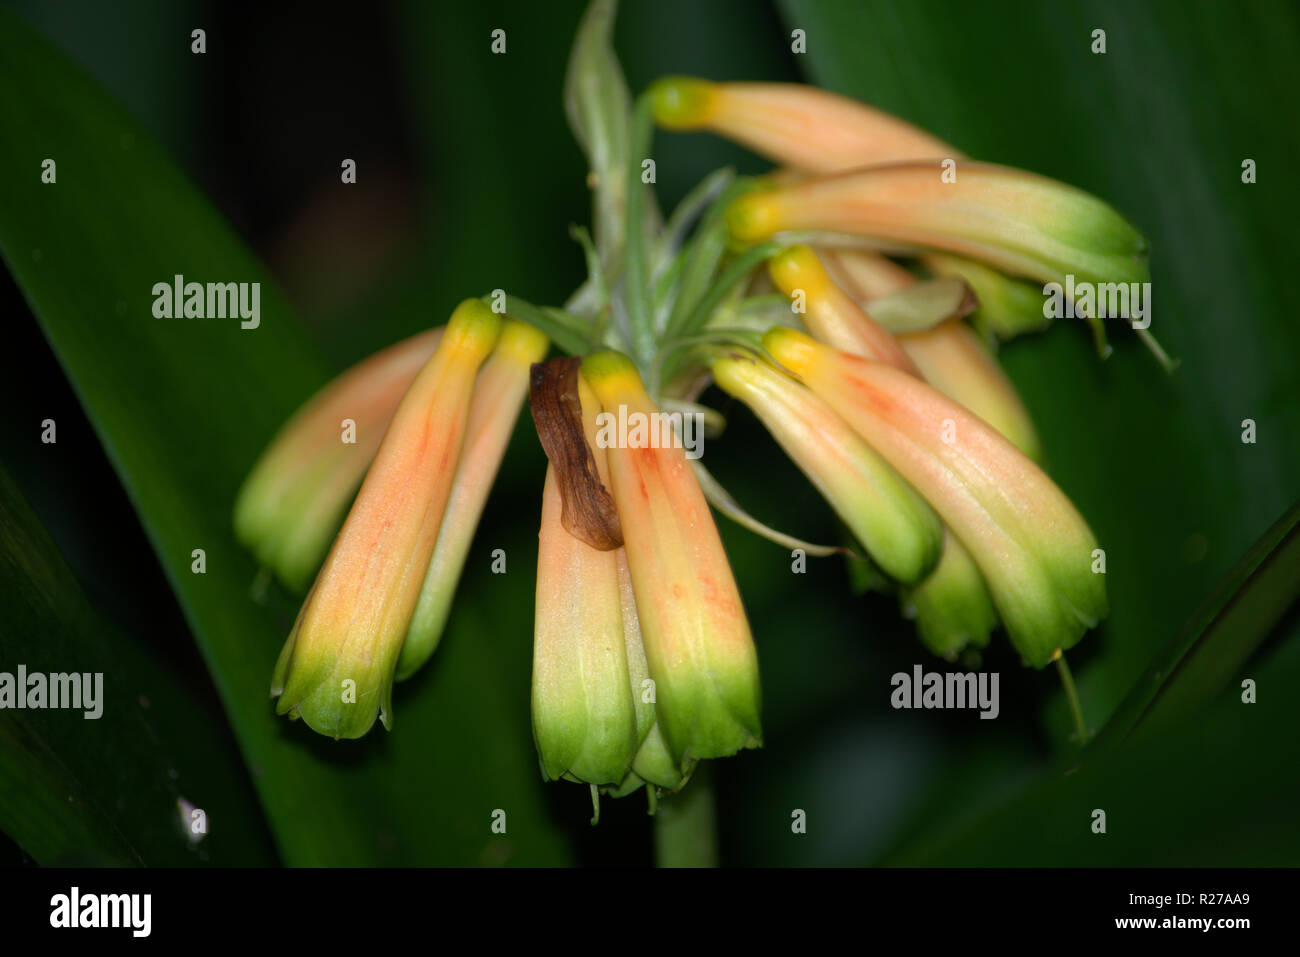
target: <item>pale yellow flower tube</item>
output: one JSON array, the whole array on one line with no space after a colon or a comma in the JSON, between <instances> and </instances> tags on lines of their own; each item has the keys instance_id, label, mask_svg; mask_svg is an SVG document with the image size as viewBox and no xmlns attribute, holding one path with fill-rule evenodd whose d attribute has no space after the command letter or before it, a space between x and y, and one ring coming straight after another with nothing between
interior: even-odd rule
<instances>
[{"instance_id":1,"label":"pale yellow flower tube","mask_svg":"<svg viewBox=\"0 0 1300 957\"><path fill-rule=\"evenodd\" d=\"M922 497L882 458L856 434L842 418L811 391L767 363L739 356L716 359L711 370L718 386L748 406L846 524L879 567L898 582L915 583L929 574L939 560L943 526Z\"/></svg>"},{"instance_id":2,"label":"pale yellow flower tube","mask_svg":"<svg viewBox=\"0 0 1300 957\"><path fill-rule=\"evenodd\" d=\"M761 743L757 655L732 572L703 494L681 447L650 447L644 436L639 442L629 434L626 442L617 440L607 449L612 493L618 508L650 675L655 682L658 723L680 767L695 759L726 756ZM585 357L582 372L607 412L620 418L659 415L630 359L609 350Z\"/></svg>"},{"instance_id":3,"label":"pale yellow flower tube","mask_svg":"<svg viewBox=\"0 0 1300 957\"><path fill-rule=\"evenodd\" d=\"M379 715L387 727L391 725L391 692L395 665L433 552L461 450L471 395L479 367L496 343L502 320L479 300L466 300L454 311L436 351L421 370L399 406L347 518L309 594L276 665L272 683L277 713L300 717L315 731L333 737L361 737Z\"/></svg>"},{"instance_id":4,"label":"pale yellow flower tube","mask_svg":"<svg viewBox=\"0 0 1300 957\"><path fill-rule=\"evenodd\" d=\"M873 447L922 493L975 559L1014 645L1031 665L1042 668L1060 651L1071 646L1106 613L1104 576L1091 573L1096 540L1073 505L1045 474L991 426L915 378L883 364L841 353L793 330L778 328L764 336L765 348L831 406Z\"/></svg>"},{"instance_id":5,"label":"pale yellow flower tube","mask_svg":"<svg viewBox=\"0 0 1300 957\"><path fill-rule=\"evenodd\" d=\"M523 322L507 318L496 347L478 374L467 420L465 442L438 539L397 665L396 678L400 681L412 676L432 655L441 639L470 546L527 392L530 366L544 357L550 341L540 332Z\"/></svg>"},{"instance_id":6,"label":"pale yellow flower tube","mask_svg":"<svg viewBox=\"0 0 1300 957\"><path fill-rule=\"evenodd\" d=\"M961 156L948 145L915 126L865 104L810 86L799 84L737 82L716 83L688 77L668 77L655 82L650 91L655 119L661 127L676 130L708 130L733 140L782 165L809 172L824 173L899 159L923 159Z\"/></svg>"},{"instance_id":7,"label":"pale yellow flower tube","mask_svg":"<svg viewBox=\"0 0 1300 957\"><path fill-rule=\"evenodd\" d=\"M441 326L416 335L376 353L342 373L304 404L277 434L248 475L238 495L234 511L236 537L293 590L305 591L323 558L352 497L374 457L393 414L412 381L436 348L442 334Z\"/></svg>"}]
</instances>

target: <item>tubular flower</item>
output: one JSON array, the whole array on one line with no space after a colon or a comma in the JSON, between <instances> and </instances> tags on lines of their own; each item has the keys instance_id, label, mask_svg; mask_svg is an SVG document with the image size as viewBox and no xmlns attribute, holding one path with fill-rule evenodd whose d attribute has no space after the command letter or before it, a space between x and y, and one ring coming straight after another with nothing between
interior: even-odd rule
<instances>
[{"instance_id":1,"label":"tubular flower","mask_svg":"<svg viewBox=\"0 0 1300 957\"><path fill-rule=\"evenodd\" d=\"M708 130L735 140L782 165L815 174L893 160L959 156L946 144L907 122L858 102L805 85L770 83L716 83L688 77L667 77L656 82L649 90L657 123L672 130Z\"/></svg>"},{"instance_id":2,"label":"tubular flower","mask_svg":"<svg viewBox=\"0 0 1300 957\"><path fill-rule=\"evenodd\" d=\"M416 672L434 653L445 627L458 583L475 532L527 392L530 366L544 357L550 343L541 332L515 319L506 319L498 343L478 374L467 418L464 446L416 609L403 644L396 671L397 680L404 680Z\"/></svg>"},{"instance_id":3,"label":"tubular flower","mask_svg":"<svg viewBox=\"0 0 1300 957\"><path fill-rule=\"evenodd\" d=\"M961 320L948 320L928 330L899 336L900 343L928 383L982 418L1032 459L1037 460L1042 456L1039 440L1031 419L1009 379L975 334Z\"/></svg>"},{"instance_id":4,"label":"tubular flower","mask_svg":"<svg viewBox=\"0 0 1300 957\"><path fill-rule=\"evenodd\" d=\"M983 352L958 317L923 332L898 335L898 342L930 384L978 414L1013 440L1030 457L1037 457L1037 437L1015 390L992 358ZM938 566L925 579L899 592L905 617L914 618L922 643L936 654L952 661L965 646L986 647L999 620L987 587L966 547L945 527ZM849 249L829 258L842 278L838 280L859 296L879 300L912 287L916 280L906 269L875 253Z\"/></svg>"},{"instance_id":5,"label":"tubular flower","mask_svg":"<svg viewBox=\"0 0 1300 957\"><path fill-rule=\"evenodd\" d=\"M1103 579L1090 571L1096 540L1069 500L1029 459L986 423L918 380L885 365L842 353L789 329L773 329L763 338L766 349L838 412L927 499L969 551L981 571L1012 642L1027 662L1039 669L1072 645L1106 613Z\"/></svg>"},{"instance_id":6,"label":"tubular flower","mask_svg":"<svg viewBox=\"0 0 1300 957\"><path fill-rule=\"evenodd\" d=\"M570 532L562 522L563 503L555 466L548 467L544 486L538 560L532 684L533 731L544 775L549 779L563 778L598 785L617 785L625 779L644 734L638 723L629 669L626 625L636 626L635 604L626 609L620 579L620 566L627 563L622 549L598 549ZM592 392L574 369L581 408L581 423L601 483L609 483L605 451L595 445L596 419L601 409Z\"/></svg>"},{"instance_id":7,"label":"tubular flower","mask_svg":"<svg viewBox=\"0 0 1300 957\"><path fill-rule=\"evenodd\" d=\"M1033 459L1040 457L1039 441L1030 416L1005 373L976 337L957 316L925 329L898 334L897 345L910 361L911 369L940 391L982 417ZM859 295L878 299L896 294L916 283L912 275L883 257L858 254L840 257L835 264L852 278L845 279ZM853 354L885 361L878 351L864 342L868 333L884 332L864 311L850 333L831 337L809 322L810 330L818 340Z\"/></svg>"},{"instance_id":8,"label":"tubular flower","mask_svg":"<svg viewBox=\"0 0 1300 957\"><path fill-rule=\"evenodd\" d=\"M297 411L264 452L245 481L236 500L234 522L237 538L289 587L300 592L308 586L353 495L370 464L401 397L435 349L443 331L439 327L411 337L369 357L337 377Z\"/></svg>"},{"instance_id":9,"label":"tubular flower","mask_svg":"<svg viewBox=\"0 0 1300 957\"><path fill-rule=\"evenodd\" d=\"M680 766L700 758L721 757L761 743L757 659L749 628L731 570L701 490L680 446L652 447L646 436L630 432L626 441L607 449L612 493L619 513L650 677L655 683L658 719L666 742ZM660 413L646 393L634 364L620 352L604 351L587 356L582 371L605 409L655 422Z\"/></svg>"},{"instance_id":10,"label":"tubular flower","mask_svg":"<svg viewBox=\"0 0 1300 957\"><path fill-rule=\"evenodd\" d=\"M748 406L839 515L883 572L902 583L916 583L928 575L937 563L943 534L940 522L923 498L827 405L805 387L766 363L739 356L726 356L713 361L712 372L718 386Z\"/></svg>"},{"instance_id":11,"label":"tubular flower","mask_svg":"<svg viewBox=\"0 0 1300 957\"><path fill-rule=\"evenodd\" d=\"M762 241L784 231L809 230L851 234L914 248L944 250L984 262L1011 274L1049 282L1064 282L1067 274L1091 283L1145 281L1148 277L1145 238L1108 205L1080 190L1038 175L991 164L968 162L957 164L955 180L946 182L941 161L910 161L857 170L774 189L752 191L734 200L726 214L733 238L744 244Z\"/></svg>"},{"instance_id":12,"label":"tubular flower","mask_svg":"<svg viewBox=\"0 0 1300 957\"><path fill-rule=\"evenodd\" d=\"M962 159L939 139L871 108L808 87L665 79L634 101L610 44L616 3L591 0L566 71L565 111L588 162L594 224L570 232L582 247L590 275L562 306L536 306L508 295L508 320L476 299L461 303L444 329L416 336L362 363L315 396L279 434L241 489L234 516L238 536L287 584L307 583L340 516L347 513L273 669L274 706L326 736L355 738L392 717L392 683L416 671L438 647L473 534L528 390L534 425L547 457L539 531L531 695L533 736L543 778L577 781L616 798L646 787L651 802L686 785L698 763L761 745L759 668L750 626L709 506L787 547L825 556L845 549L801 542L756 522L705 468L687 427L719 429L724 417L702 405L711 381L752 411L849 528L916 622L922 643L943 658L986 644L999 619L1022 658L1041 669L1107 613L1103 576L1092 574L1096 540L1069 500L1029 458L1038 450L1030 421L1010 384L964 322L980 293L981 328L1006 336L1034 325L1001 312L1026 307L1025 286L1004 277L1113 282L1146 278L1146 241L1104 202L1040 176ZM783 167L764 181L715 172L663 218L639 159L651 154L654 123L676 129L714 130L750 146ZM844 246L845 233L861 246L921 256L926 280L881 254ZM355 444L339 437L347 418L355 427ZM542 362L551 341L568 355Z\"/></svg>"},{"instance_id":13,"label":"tubular flower","mask_svg":"<svg viewBox=\"0 0 1300 957\"><path fill-rule=\"evenodd\" d=\"M958 321L946 322L935 328L900 335L897 343L847 293L856 292L860 300L880 299L902 291L916 281L907 270L883 256L852 249L815 253L806 246L794 246L773 257L768 268L775 285L789 296L800 289L807 298L805 323L814 337L847 352L876 359L922 376L934 386L988 420L1033 458L1039 455L1038 440L1026 410L1002 371ZM652 88L657 120L667 128L708 127L782 164L815 172L834 173L879 163L950 158L958 156L949 146L912 127L851 100L795 84L716 84L683 78L667 78ZM760 207L772 200L759 193L747 201ZM999 300L986 313L1000 318L1005 304ZM981 274L979 291L992 289L992 282ZM949 269L964 280L972 271ZM800 162L804 153L816 158L816 162ZM957 257L937 257L940 263L949 263ZM991 271L971 262L975 270Z\"/></svg>"},{"instance_id":14,"label":"tubular flower","mask_svg":"<svg viewBox=\"0 0 1300 957\"><path fill-rule=\"evenodd\" d=\"M386 727L391 725L391 690L396 662L432 555L463 442L470 397L479 366L495 346L502 320L478 300L467 300L454 311L438 347L403 397L348 516L312 588L278 660L272 682L277 713L300 717L316 731L334 737L359 737L369 729L378 713Z\"/></svg>"}]
</instances>

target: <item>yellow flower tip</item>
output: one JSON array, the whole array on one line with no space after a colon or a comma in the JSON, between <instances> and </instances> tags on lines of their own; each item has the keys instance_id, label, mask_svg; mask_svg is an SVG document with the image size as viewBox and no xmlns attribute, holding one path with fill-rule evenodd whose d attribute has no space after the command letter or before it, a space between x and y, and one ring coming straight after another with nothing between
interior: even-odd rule
<instances>
[{"instance_id":1,"label":"yellow flower tip","mask_svg":"<svg viewBox=\"0 0 1300 957\"><path fill-rule=\"evenodd\" d=\"M496 354L508 359L531 364L544 357L549 347L549 340L543 333L527 323L508 317L502 327L496 349Z\"/></svg>"},{"instance_id":2,"label":"yellow flower tip","mask_svg":"<svg viewBox=\"0 0 1300 957\"><path fill-rule=\"evenodd\" d=\"M667 129L692 130L705 126L711 118L716 100L716 85L708 81L696 78L680 76L670 76L656 81L649 90L654 118L657 124Z\"/></svg>"},{"instance_id":3,"label":"yellow flower tip","mask_svg":"<svg viewBox=\"0 0 1300 957\"><path fill-rule=\"evenodd\" d=\"M637 367L629 357L615 350L604 350L587 355L583 360L581 371L582 375L603 404L609 405L611 398L630 391L638 393L645 392Z\"/></svg>"},{"instance_id":4,"label":"yellow flower tip","mask_svg":"<svg viewBox=\"0 0 1300 957\"><path fill-rule=\"evenodd\" d=\"M781 229L780 212L777 205L778 189L767 189L750 192L736 198L728 207L725 213L725 220L734 245L749 245L768 239Z\"/></svg>"},{"instance_id":5,"label":"yellow flower tip","mask_svg":"<svg viewBox=\"0 0 1300 957\"><path fill-rule=\"evenodd\" d=\"M479 299L466 299L457 306L448 322L446 332L447 344L477 361L481 361L492 351L501 333L503 318Z\"/></svg>"},{"instance_id":6,"label":"yellow flower tip","mask_svg":"<svg viewBox=\"0 0 1300 957\"><path fill-rule=\"evenodd\" d=\"M818 357L819 344L809 336L799 331L785 327L774 327L764 334L762 342L764 348L779 364L797 375L803 376L812 366Z\"/></svg>"},{"instance_id":7,"label":"yellow flower tip","mask_svg":"<svg viewBox=\"0 0 1300 957\"><path fill-rule=\"evenodd\" d=\"M543 359L550 345L546 336L528 324L507 317L494 352L483 365L476 380L467 418L465 439L442 524L417 605L400 651L395 678L403 682L420 669L436 651L446 627L468 552L523 403L532 364Z\"/></svg>"},{"instance_id":8,"label":"yellow flower tip","mask_svg":"<svg viewBox=\"0 0 1300 957\"><path fill-rule=\"evenodd\" d=\"M776 285L786 296L792 296L795 289L802 289L811 298L823 296L832 280L817 255L809 246L800 244L787 248L769 260L769 274Z\"/></svg>"}]
</instances>

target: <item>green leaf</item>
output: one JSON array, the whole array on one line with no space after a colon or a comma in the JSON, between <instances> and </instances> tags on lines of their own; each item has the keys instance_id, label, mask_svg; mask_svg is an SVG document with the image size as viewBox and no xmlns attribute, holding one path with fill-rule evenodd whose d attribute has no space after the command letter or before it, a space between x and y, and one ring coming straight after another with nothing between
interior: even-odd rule
<instances>
[{"instance_id":1,"label":"green leaf","mask_svg":"<svg viewBox=\"0 0 1300 957\"><path fill-rule=\"evenodd\" d=\"M395 731L351 745L324 741L274 716L268 694L271 667L292 622L296 604L277 591L261 606L249 594L257 569L231 536L230 508L239 482L277 426L329 376L264 268L128 114L13 14L0 8L0 183L0 251L22 289L120 476L193 629L253 778L284 861L291 864L464 863L483 860L543 863L565 859L563 844L546 816L527 723L528 633L479 578L485 609L455 617L434 675L397 695ZM261 282L260 326L248 330L232 319L159 319L152 314L152 288L178 274L197 282ZM500 807L509 813L509 838L491 833L491 813ZM57 183L41 184L42 159L57 159ZM205 550L206 574L192 573L193 549Z\"/></svg>"},{"instance_id":2,"label":"green leaf","mask_svg":"<svg viewBox=\"0 0 1300 957\"><path fill-rule=\"evenodd\" d=\"M58 550L6 472L0 468L0 575L9 586L0 591L0 667L15 679L20 665L28 675L83 674L78 695L94 694L93 707L83 696L72 709L17 710L12 703L0 712L0 828L44 865L176 865L201 863L270 863L272 849L262 844L261 812L226 727L131 639L96 614ZM182 799L203 811L212 828L202 841L191 844L183 827Z\"/></svg>"},{"instance_id":3,"label":"green leaf","mask_svg":"<svg viewBox=\"0 0 1300 957\"><path fill-rule=\"evenodd\" d=\"M1116 745L1140 726L1145 734L1183 718L1222 691L1300 597L1300 503L1296 504L1272 526L1198 609L1165 651L1158 655L1082 758L1086 760Z\"/></svg>"},{"instance_id":4,"label":"green leaf","mask_svg":"<svg viewBox=\"0 0 1300 957\"><path fill-rule=\"evenodd\" d=\"M1286 806L1300 777L1283 739L1290 736L1290 690L1300 675L1300 618L1285 615L1300 608L1300 503L1288 511L1248 553L1141 678L1115 716L1076 761L1067 761L1032 778L1004 803L984 816L973 815L903 846L891 862L957 864L1011 855L1017 863L1037 863L1038 849L1018 843L1009 852L997 850L1013 832L1038 824L1053 835L1055 864L1114 862L1097 848L1091 821L1097 810L1121 816L1126 837L1119 842L1126 864L1176 864L1186 851L1178 845L1190 835L1211 837L1213 859L1186 858L1185 863L1290 863L1272 838L1256 838L1258 858L1241 857L1245 848L1230 841L1233 820L1243 819L1249 806ZM1271 633L1284 638L1276 653L1259 662L1251 658ZM1247 698L1240 684L1244 676L1255 682L1256 693Z\"/></svg>"},{"instance_id":5,"label":"green leaf","mask_svg":"<svg viewBox=\"0 0 1300 957\"><path fill-rule=\"evenodd\" d=\"M986 813L970 813L973 801L964 798L955 822L936 827L935 818L915 830L919 836L884 856L884 864L959 866L995 862L1020 866L1292 866L1300 852L1300 838L1292 823L1300 776L1289 741L1295 723L1292 690L1300 680L1300 627L1293 615L1274 654L1247 669L1262 691L1257 705L1244 703L1237 694L1226 694L1208 707L1152 734L1143 734L1068 774L1043 774ZM1105 834L1092 830L1099 810L1105 812Z\"/></svg>"}]
</instances>

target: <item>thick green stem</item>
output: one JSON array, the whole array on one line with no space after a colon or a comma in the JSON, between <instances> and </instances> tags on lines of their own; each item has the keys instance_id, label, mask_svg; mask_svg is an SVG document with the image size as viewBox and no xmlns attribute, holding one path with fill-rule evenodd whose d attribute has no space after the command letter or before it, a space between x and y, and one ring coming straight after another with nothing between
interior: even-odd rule
<instances>
[{"instance_id":1,"label":"thick green stem","mask_svg":"<svg viewBox=\"0 0 1300 957\"><path fill-rule=\"evenodd\" d=\"M697 767L690 782L680 793L660 800L654 819L656 865L660 867L716 867L718 863L716 827L716 812L711 768L707 762L701 762Z\"/></svg>"}]
</instances>

